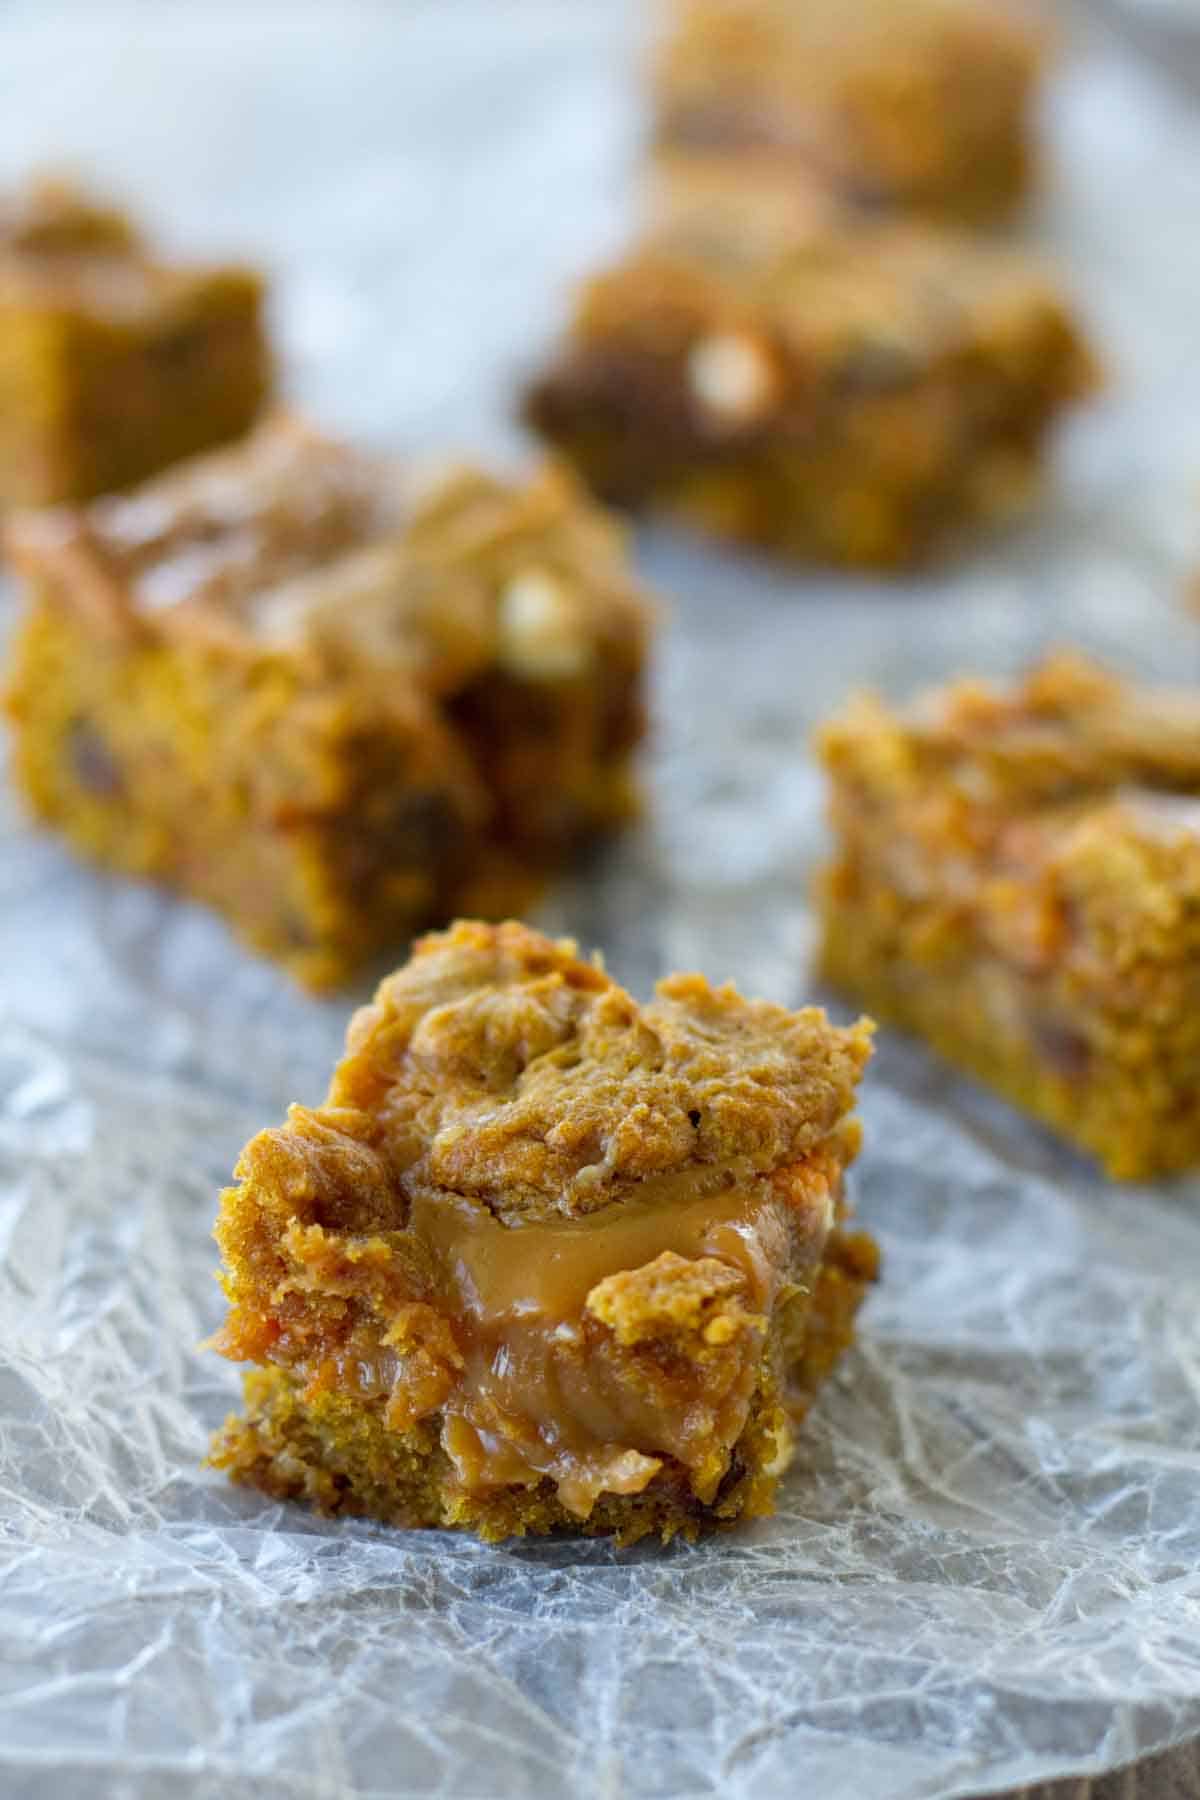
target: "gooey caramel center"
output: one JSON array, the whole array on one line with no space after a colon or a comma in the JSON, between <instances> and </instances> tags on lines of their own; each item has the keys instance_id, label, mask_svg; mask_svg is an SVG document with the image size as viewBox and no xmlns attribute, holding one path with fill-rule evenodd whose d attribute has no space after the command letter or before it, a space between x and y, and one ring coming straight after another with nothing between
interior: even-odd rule
<instances>
[{"instance_id":1,"label":"gooey caramel center","mask_svg":"<svg viewBox=\"0 0 1200 1800\"><path fill-rule=\"evenodd\" d=\"M408 1227L428 1248L436 1274L430 1305L450 1329L450 1355L424 1345L420 1364L428 1398L442 1413L442 1444L464 1489L473 1491L552 1478L566 1510L585 1518L602 1492L640 1493L669 1458L683 1465L701 1500L715 1493L755 1396L770 1311L784 1281L795 1282L819 1261L833 1213L828 1185L790 1181L787 1172L746 1180L719 1172L647 1181L637 1196L578 1218L505 1224L472 1199L436 1194L415 1196ZM418 1365L402 1343L392 1402L402 1418ZM438 1362L438 1380L428 1386L430 1355Z\"/></svg>"}]
</instances>

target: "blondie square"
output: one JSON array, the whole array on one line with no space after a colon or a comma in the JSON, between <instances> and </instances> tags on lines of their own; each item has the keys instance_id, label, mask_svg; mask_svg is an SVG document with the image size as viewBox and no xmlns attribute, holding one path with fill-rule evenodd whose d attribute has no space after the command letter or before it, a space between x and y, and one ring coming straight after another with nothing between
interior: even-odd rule
<instances>
[{"instance_id":1,"label":"blondie square","mask_svg":"<svg viewBox=\"0 0 1200 1800\"><path fill-rule=\"evenodd\" d=\"M1046 37L1015 9L978 0L786 0L679 0L667 10L667 33L654 74L657 138L663 148L737 153L765 148L858 202L886 208L914 208L971 222L989 220L1008 211L1027 191L1035 159L1030 118Z\"/></svg>"},{"instance_id":2,"label":"blondie square","mask_svg":"<svg viewBox=\"0 0 1200 1800\"><path fill-rule=\"evenodd\" d=\"M660 167L652 192L651 227L630 254L583 286L565 345L526 399L528 421L572 457L598 492L623 505L660 507L714 533L793 555L889 569L926 554L951 527L1001 514L1029 496L1049 428L1066 404L1090 389L1096 372L1081 334L1054 283L1024 255L910 220L878 220L843 206L827 189L780 170L777 160L685 158Z\"/></svg>"},{"instance_id":3,"label":"blondie square","mask_svg":"<svg viewBox=\"0 0 1200 1800\"><path fill-rule=\"evenodd\" d=\"M7 545L29 588L30 607L17 637L7 703L16 733L14 774L36 814L101 863L174 886L219 908L243 938L313 986L331 986L421 923L453 915L464 895L511 892L503 870L548 867L587 834L618 822L632 807L629 755L643 728L641 685L651 609L629 576L620 532L553 469L517 486L463 466L428 476L327 440L297 421L280 417L235 446L179 466L129 495L13 517Z\"/></svg>"},{"instance_id":4,"label":"blondie square","mask_svg":"<svg viewBox=\"0 0 1200 1800\"><path fill-rule=\"evenodd\" d=\"M815 1008L793 1013L686 974L667 979L643 1008L567 941L554 942L520 925L463 924L425 940L353 1021L325 1103L255 1137L244 1152L217 1223L230 1313L215 1347L250 1364L244 1417L231 1417L212 1448L215 1465L274 1496L409 1526L465 1526L488 1538L556 1529L667 1538L766 1511L793 1452L794 1428L853 1332L854 1313L877 1266L873 1242L846 1229L842 1174L860 1142L853 1095L869 1051L869 1027L837 1030Z\"/></svg>"},{"instance_id":5,"label":"blondie square","mask_svg":"<svg viewBox=\"0 0 1200 1800\"><path fill-rule=\"evenodd\" d=\"M899 712L868 695L825 728L819 745L831 782L835 858L821 879L824 977L889 1020L923 1034L939 1051L1098 1156L1115 1177L1152 1176L1200 1163L1200 694L1138 687L1064 652L1010 687L962 680Z\"/></svg>"},{"instance_id":6,"label":"blondie square","mask_svg":"<svg viewBox=\"0 0 1200 1800\"><path fill-rule=\"evenodd\" d=\"M246 432L268 396L272 366L262 320L263 280L253 270L232 266L183 265L162 261L121 214L59 184L44 183L0 201L0 505L78 500L139 481L167 464Z\"/></svg>"}]
</instances>

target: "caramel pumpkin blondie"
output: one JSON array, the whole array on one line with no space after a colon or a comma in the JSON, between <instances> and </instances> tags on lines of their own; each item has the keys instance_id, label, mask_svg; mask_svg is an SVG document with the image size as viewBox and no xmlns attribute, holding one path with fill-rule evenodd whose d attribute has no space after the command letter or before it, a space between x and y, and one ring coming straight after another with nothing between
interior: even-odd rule
<instances>
[{"instance_id":1,"label":"caramel pumpkin blondie","mask_svg":"<svg viewBox=\"0 0 1200 1800\"><path fill-rule=\"evenodd\" d=\"M679 0L667 10L667 34L655 71L658 142L666 148L734 153L766 148L857 201L885 207L911 207L977 222L1005 212L1027 191L1034 162L1030 116L1046 38L1015 10L978 0L831 0Z\"/></svg>"},{"instance_id":2,"label":"caramel pumpkin blondie","mask_svg":"<svg viewBox=\"0 0 1200 1800\"><path fill-rule=\"evenodd\" d=\"M1023 255L911 221L874 219L844 206L824 188L781 171L776 161L686 158L661 167L653 189L651 227L631 254L584 285L564 348L527 397L528 421L573 458L598 492L621 504L659 506L715 533L793 554L887 568L926 553L949 527L1006 510L1029 493L1050 424L1095 381L1093 363L1067 306L1049 278Z\"/></svg>"},{"instance_id":3,"label":"caramel pumpkin blondie","mask_svg":"<svg viewBox=\"0 0 1200 1800\"><path fill-rule=\"evenodd\" d=\"M294 420L273 419L240 444L178 467L129 495L13 517L7 541L32 602L17 641L7 704L16 730L15 775L36 813L97 861L173 885L218 907L246 940L318 987L340 981L373 953L482 890L505 865L549 865L583 835L619 820L630 808L629 754L642 729L641 683L650 609L628 574L620 532L553 469L518 487L464 466L430 478L323 438Z\"/></svg>"},{"instance_id":4,"label":"caramel pumpkin blondie","mask_svg":"<svg viewBox=\"0 0 1200 1800\"><path fill-rule=\"evenodd\" d=\"M245 432L264 403L271 383L270 359L262 318L262 280L257 273L241 267L174 264L161 260L124 216L59 183L39 183L23 194L0 198L0 505L75 500L135 483L171 462Z\"/></svg>"},{"instance_id":5,"label":"caramel pumpkin blondie","mask_svg":"<svg viewBox=\"0 0 1200 1800\"><path fill-rule=\"evenodd\" d=\"M688 1535L725 1520L768 1512L801 1415L852 1335L855 1311L877 1267L873 1241L846 1229L842 1176L859 1143L854 1090L869 1052L869 1028L835 1029L815 1008L793 1013L686 974L667 979L643 1008L567 941L554 942L520 925L463 924L424 940L353 1021L325 1103L257 1136L244 1151L217 1226L231 1311L216 1348L255 1367L245 1379L246 1416L229 1420L213 1446L214 1463L274 1496L411 1526L453 1524L492 1538L564 1527L589 1533Z\"/></svg>"},{"instance_id":6,"label":"caramel pumpkin blondie","mask_svg":"<svg viewBox=\"0 0 1200 1800\"><path fill-rule=\"evenodd\" d=\"M1100 1157L1114 1177L1148 1176L1200 1163L1200 694L1137 688L1081 658L1062 653L1010 687L963 680L899 712L872 697L860 698L822 732L820 748L831 781L836 857L821 879L824 976L887 1019L924 1034L938 1050Z\"/></svg>"}]
</instances>

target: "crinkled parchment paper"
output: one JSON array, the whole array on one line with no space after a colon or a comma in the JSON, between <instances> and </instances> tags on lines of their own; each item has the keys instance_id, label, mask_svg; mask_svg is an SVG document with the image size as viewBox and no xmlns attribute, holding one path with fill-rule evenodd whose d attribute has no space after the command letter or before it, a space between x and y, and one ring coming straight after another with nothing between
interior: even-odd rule
<instances>
[{"instance_id":1,"label":"crinkled parchment paper","mask_svg":"<svg viewBox=\"0 0 1200 1800\"><path fill-rule=\"evenodd\" d=\"M820 1796L825 1800L921 1800L1111 1767L1200 1730L1200 1201L1197 1184L1115 1190L1039 1132L911 1047L886 1040L868 1083L859 1208L886 1248L886 1279L865 1313L861 1346L818 1407L776 1519L695 1549L535 1543L506 1547L322 1521L233 1490L199 1467L209 1433L235 1399L235 1372L196 1348L220 1317L209 1234L217 1191L245 1137L294 1098L319 1098L348 1006L313 1003L243 953L200 911L76 868L56 844L26 832L8 803L0 847L0 1788L10 1800L116 1796L570 1796ZM11 8L0 26L0 172L73 158L199 243L267 253L275 267L293 391L331 421L386 441L515 452L507 395L560 314L568 275L621 236L639 124L629 70L637 10L613 4L233 5ZM796 1002L808 993L805 881L821 842L819 785L803 749L810 724L861 679L896 692L963 666L1003 670L1066 634L1147 672L1200 676L1200 624L1181 607L1200 464L1200 124L1186 97L1103 37L1064 65L1047 118L1056 171L1034 232L1059 251L1112 359L1114 387L1064 441L1059 490L1041 518L916 583L882 584L780 573L651 536L643 566L676 601L660 669L648 823L547 902L541 920L599 946L636 991L679 964Z\"/></svg>"}]
</instances>

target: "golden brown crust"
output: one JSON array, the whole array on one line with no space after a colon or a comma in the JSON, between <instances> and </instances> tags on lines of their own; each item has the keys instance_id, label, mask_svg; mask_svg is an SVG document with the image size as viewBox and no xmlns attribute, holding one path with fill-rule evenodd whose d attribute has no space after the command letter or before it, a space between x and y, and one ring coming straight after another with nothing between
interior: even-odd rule
<instances>
[{"instance_id":1,"label":"golden brown crust","mask_svg":"<svg viewBox=\"0 0 1200 1800\"><path fill-rule=\"evenodd\" d=\"M99 860L170 882L222 908L245 936L315 986L342 982L374 952L469 905L481 910L526 904L540 877L585 837L622 823L634 809L629 758L645 727L641 693L654 607L630 574L622 532L552 465L519 486L463 466L431 478L347 448L288 418L269 421L243 443L182 466L130 495L19 516L9 523L8 547L35 599L18 639L8 707L18 727L17 777L38 812Z\"/></svg>"},{"instance_id":2,"label":"golden brown crust","mask_svg":"<svg viewBox=\"0 0 1200 1800\"><path fill-rule=\"evenodd\" d=\"M58 508L17 514L5 524L5 548L11 562L26 578L46 584L62 606L84 608L114 632L194 633L204 618L216 615L232 640L244 614L255 606L261 593L291 576L323 565L400 521L399 475L382 462L328 439L298 418L280 414L259 427L249 439L172 468L128 495L105 496L82 508Z\"/></svg>"},{"instance_id":3,"label":"golden brown crust","mask_svg":"<svg viewBox=\"0 0 1200 1800\"><path fill-rule=\"evenodd\" d=\"M346 1476L345 1504L414 1523L467 1522L493 1533L584 1520L587 1529L687 1529L766 1504L790 1452L792 1425L851 1334L853 1314L875 1270L865 1250L855 1261L839 1232L842 1171L857 1149L853 1091L870 1048L868 1027L837 1031L816 1010L793 1014L690 976L672 976L642 1008L574 948L517 925L462 924L427 940L355 1018L325 1105L255 1137L244 1153L217 1224L231 1313L216 1345L228 1356L277 1366L289 1380L250 1383L251 1418L223 1435L216 1460L273 1491L303 1492L327 1508L341 1505L328 1471ZM805 1322L814 1304L822 1321L807 1352Z\"/></svg>"},{"instance_id":4,"label":"golden brown crust","mask_svg":"<svg viewBox=\"0 0 1200 1800\"><path fill-rule=\"evenodd\" d=\"M581 336L608 339L617 326L657 307L665 318L669 310L691 304L712 328L743 324L780 339L805 360L811 377L844 378L848 357L891 352L894 377L918 359L974 347L976 353L1021 345L1049 313L1061 317L1064 302L1050 271L1028 255L957 231L930 228L919 222L865 215L836 201L817 183L794 177L769 155L731 162L709 157L676 156L660 164L649 187L650 225L629 257L586 287L577 327ZM1071 385L1084 384L1094 373L1077 339Z\"/></svg>"},{"instance_id":5,"label":"golden brown crust","mask_svg":"<svg viewBox=\"0 0 1200 1800\"><path fill-rule=\"evenodd\" d=\"M406 467L323 436L301 419L278 414L244 441L171 470L127 496L104 497L81 509L62 508L16 515L5 527L5 549L19 571L112 632L209 644L234 652L318 659L343 675L402 671L421 686L456 689L492 663L537 656L536 632L506 607L506 582L538 577L543 593L558 579L563 586L557 637L541 630L543 655L576 658L581 673L603 648L637 662L645 650L650 608L629 580L621 534L581 497L566 473L546 466L526 485L507 484L465 464L434 472Z\"/></svg>"},{"instance_id":6,"label":"golden brown crust","mask_svg":"<svg viewBox=\"0 0 1200 1800\"><path fill-rule=\"evenodd\" d=\"M38 505L113 492L248 430L269 396L274 372L263 320L264 281L258 271L241 265L182 262L162 258L121 212L52 180L0 198L0 505Z\"/></svg>"},{"instance_id":7,"label":"golden brown crust","mask_svg":"<svg viewBox=\"0 0 1200 1800\"><path fill-rule=\"evenodd\" d=\"M1193 690L1142 687L1119 676L1079 653L1063 649L1008 685L967 678L925 695L899 713L866 695L851 705L844 723L835 721L821 733L822 755L836 769L847 755L894 768L897 781L944 777L972 790L984 804L1003 805L1109 793L1127 784L1187 793L1200 791L1200 696Z\"/></svg>"},{"instance_id":8,"label":"golden brown crust","mask_svg":"<svg viewBox=\"0 0 1200 1800\"><path fill-rule=\"evenodd\" d=\"M476 1196L505 1212L588 1213L645 1178L707 1167L762 1172L799 1159L825 1138L847 1110L870 1048L868 1033L838 1031L816 1008L794 1013L770 1003L745 1001L730 987L714 989L699 975L675 976L659 984L655 1000L641 1008L569 941L553 942L521 925L463 923L417 944L411 963L383 982L373 1004L351 1024L348 1055L330 1089L330 1104L361 1106L385 1120L389 1160L413 1181Z\"/></svg>"},{"instance_id":9,"label":"golden brown crust","mask_svg":"<svg viewBox=\"0 0 1200 1800\"><path fill-rule=\"evenodd\" d=\"M1097 368L1055 281L1029 257L913 221L863 216L764 157L722 161L676 157L660 173L653 189L652 226L628 255L584 284L563 349L527 397L529 421L573 457L599 492L624 503L663 506L708 529L795 554L890 566L914 559L958 522L1003 511L1028 488L1046 432L1061 409L1096 384Z\"/></svg>"},{"instance_id":10,"label":"golden brown crust","mask_svg":"<svg viewBox=\"0 0 1200 1800\"><path fill-rule=\"evenodd\" d=\"M1138 688L1082 657L1063 652L1009 686L964 680L897 712L868 695L821 732L820 750L832 777L838 856L821 881L825 974L885 1015L925 1033L942 1050L1101 1155L1115 1175L1137 1175L1200 1163L1200 1136L1191 1099L1200 1073L1200 703L1193 693Z\"/></svg>"}]
</instances>

